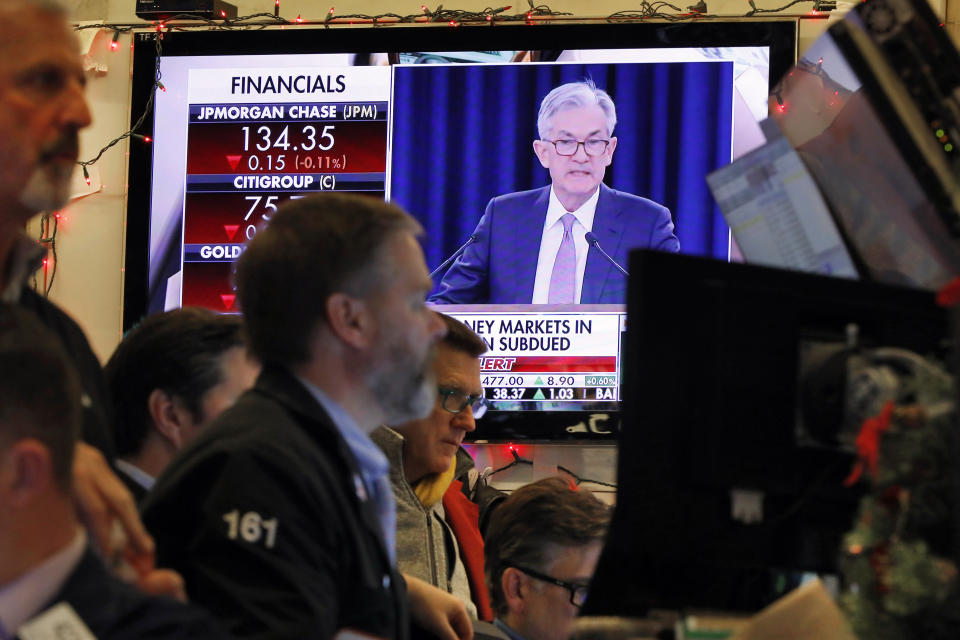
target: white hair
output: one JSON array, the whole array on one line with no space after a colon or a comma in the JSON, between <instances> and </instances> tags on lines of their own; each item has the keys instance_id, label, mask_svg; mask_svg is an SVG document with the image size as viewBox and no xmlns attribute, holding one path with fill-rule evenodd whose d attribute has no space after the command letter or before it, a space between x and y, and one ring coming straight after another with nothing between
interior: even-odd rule
<instances>
[{"instance_id":1,"label":"white hair","mask_svg":"<svg viewBox=\"0 0 960 640\"><path fill-rule=\"evenodd\" d=\"M558 112L564 110L595 105L599 106L603 111L607 121L607 135L612 136L617 119L615 105L607 92L596 87L595 83L588 78L583 81L567 83L557 87L547 94L541 103L537 123L539 138L545 141L550 133L550 119Z\"/></svg>"},{"instance_id":2,"label":"white hair","mask_svg":"<svg viewBox=\"0 0 960 640\"><path fill-rule=\"evenodd\" d=\"M61 0L0 0L0 13L12 13L16 11L27 10L34 10L60 17L66 18L69 12Z\"/></svg>"}]
</instances>

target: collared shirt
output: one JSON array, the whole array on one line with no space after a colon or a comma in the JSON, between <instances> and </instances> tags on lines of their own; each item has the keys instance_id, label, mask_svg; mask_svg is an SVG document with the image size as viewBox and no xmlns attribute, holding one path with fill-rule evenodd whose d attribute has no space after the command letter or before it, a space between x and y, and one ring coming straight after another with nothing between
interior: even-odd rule
<instances>
[{"instance_id":1,"label":"collared shirt","mask_svg":"<svg viewBox=\"0 0 960 640\"><path fill-rule=\"evenodd\" d=\"M117 458L113 461L117 468L123 471L134 481L149 492L153 487L156 481L154 477L135 465L125 460Z\"/></svg>"},{"instance_id":2,"label":"collared shirt","mask_svg":"<svg viewBox=\"0 0 960 640\"><path fill-rule=\"evenodd\" d=\"M83 529L78 528L73 540L60 550L16 579L0 587L0 625L13 637L21 625L40 612L42 608L56 595L81 560L87 544L87 536Z\"/></svg>"},{"instance_id":3,"label":"collared shirt","mask_svg":"<svg viewBox=\"0 0 960 640\"><path fill-rule=\"evenodd\" d=\"M46 251L36 241L22 232L15 240L6 265L0 265L0 268L6 277L6 285L0 293L0 302L11 304L17 303L20 298L28 277L42 266L42 261Z\"/></svg>"},{"instance_id":4,"label":"collared shirt","mask_svg":"<svg viewBox=\"0 0 960 640\"><path fill-rule=\"evenodd\" d=\"M320 389L301 377L297 377L328 414L352 453L362 478L356 478L358 495L364 502L370 496L376 506L391 564L395 563L396 504L389 478L389 462L385 455L366 433L361 430L352 416Z\"/></svg>"},{"instance_id":5,"label":"collared shirt","mask_svg":"<svg viewBox=\"0 0 960 640\"><path fill-rule=\"evenodd\" d=\"M493 623L496 627L502 631L513 640L527 640L504 622L499 618L499 617L495 618Z\"/></svg>"},{"instance_id":6,"label":"collared shirt","mask_svg":"<svg viewBox=\"0 0 960 640\"><path fill-rule=\"evenodd\" d=\"M576 255L576 272L574 302L579 304L589 245L585 238L586 232L591 231L599 195L599 186L591 197L576 211L568 212L560 202L551 185L548 207L542 234L532 300L533 304L544 304L548 302L549 287L555 259L563 237L563 225L560 219L567 213L571 213L577 218L572 228Z\"/></svg>"}]
</instances>

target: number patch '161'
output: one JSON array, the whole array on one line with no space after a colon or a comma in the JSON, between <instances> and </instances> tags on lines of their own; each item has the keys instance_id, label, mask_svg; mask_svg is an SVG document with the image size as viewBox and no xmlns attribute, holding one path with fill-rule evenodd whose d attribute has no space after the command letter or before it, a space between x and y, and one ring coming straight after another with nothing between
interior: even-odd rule
<instances>
[{"instance_id":1,"label":"number patch '161'","mask_svg":"<svg viewBox=\"0 0 960 640\"><path fill-rule=\"evenodd\" d=\"M257 544L263 539L264 545L267 549L272 549L275 544L278 527L278 518L263 519L259 513L251 511L241 514L239 510L235 509L223 515L222 518L228 525L227 537L232 540L239 538L248 543Z\"/></svg>"}]
</instances>

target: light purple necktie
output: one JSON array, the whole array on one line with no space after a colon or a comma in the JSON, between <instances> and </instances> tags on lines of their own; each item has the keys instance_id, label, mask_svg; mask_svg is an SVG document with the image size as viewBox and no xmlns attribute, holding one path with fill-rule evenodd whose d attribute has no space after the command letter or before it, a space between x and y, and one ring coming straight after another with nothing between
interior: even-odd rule
<instances>
[{"instance_id":1,"label":"light purple necktie","mask_svg":"<svg viewBox=\"0 0 960 640\"><path fill-rule=\"evenodd\" d=\"M567 304L574 303L576 268L576 251L572 231L572 227L577 218L572 213L566 213L560 220L564 228L563 237L557 252L551 276L548 294L548 304Z\"/></svg>"}]
</instances>

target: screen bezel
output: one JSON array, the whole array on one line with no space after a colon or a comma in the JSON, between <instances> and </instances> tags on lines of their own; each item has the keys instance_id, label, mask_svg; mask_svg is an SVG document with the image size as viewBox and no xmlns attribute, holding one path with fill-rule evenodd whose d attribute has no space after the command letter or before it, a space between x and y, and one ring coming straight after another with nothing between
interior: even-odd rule
<instances>
[{"instance_id":1,"label":"screen bezel","mask_svg":"<svg viewBox=\"0 0 960 640\"><path fill-rule=\"evenodd\" d=\"M468 51L521 50L542 51L549 60L562 50L769 46L770 86L796 61L797 20L766 20L743 22L702 20L681 23L573 21L556 24L506 24L451 27L444 25L357 27L290 27L286 29L169 31L157 48L153 32L136 34L134 42L131 125L143 114L154 87L158 48L161 56L203 56L264 54L393 53L416 51ZM123 323L124 332L137 324L146 313L148 300L150 209L151 201L152 151L148 145L130 145L129 183L126 223ZM619 427L619 412L613 412L602 433L569 432L566 427L585 421L585 411L522 412L516 413L524 428L507 415L485 419L483 439L502 440L613 439ZM148 113L139 133L153 132L153 113Z\"/></svg>"}]
</instances>

